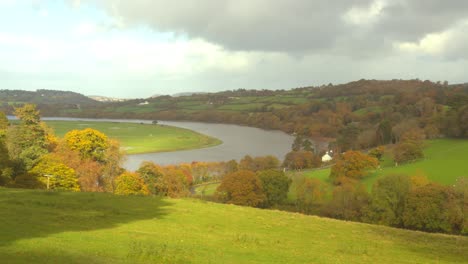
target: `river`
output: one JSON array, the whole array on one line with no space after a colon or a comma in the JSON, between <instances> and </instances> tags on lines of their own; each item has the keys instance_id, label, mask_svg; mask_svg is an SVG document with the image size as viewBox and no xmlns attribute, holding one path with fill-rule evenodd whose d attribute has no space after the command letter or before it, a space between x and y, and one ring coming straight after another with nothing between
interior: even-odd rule
<instances>
[{"instance_id":1,"label":"river","mask_svg":"<svg viewBox=\"0 0 468 264\"><path fill-rule=\"evenodd\" d=\"M236 125L194 122L172 121L159 121L159 124L179 127L189 129L210 136L220 139L223 143L217 146L207 148L169 152L138 154L128 155L123 167L129 170L136 170L142 161L152 161L158 164L165 165L182 163L186 163L194 161L227 161L233 159L238 160L246 155L257 156L274 155L282 161L286 153L290 151L292 143L295 138L281 131L264 130L262 129ZM54 120L77 121L77 120L90 121L127 122L136 123L152 123L148 120L110 119L71 118L43 117L42 120Z\"/></svg>"}]
</instances>

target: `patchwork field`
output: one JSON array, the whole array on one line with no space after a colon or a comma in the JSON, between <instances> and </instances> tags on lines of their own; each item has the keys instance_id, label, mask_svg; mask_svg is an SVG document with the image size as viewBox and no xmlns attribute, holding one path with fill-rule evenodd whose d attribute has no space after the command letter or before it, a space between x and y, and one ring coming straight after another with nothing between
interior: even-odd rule
<instances>
[{"instance_id":1,"label":"patchwork field","mask_svg":"<svg viewBox=\"0 0 468 264\"><path fill-rule=\"evenodd\" d=\"M103 193L74 193L0 188L0 210L2 214L0 221L0 254L2 263L463 263L468 259L468 237L422 233L379 226L335 220L284 212L218 204L188 199L181 200L161 199L153 197L121 197Z\"/></svg>"},{"instance_id":2,"label":"patchwork field","mask_svg":"<svg viewBox=\"0 0 468 264\"><path fill-rule=\"evenodd\" d=\"M209 147L221 144L220 140L186 129L170 126L130 123L107 122L75 121L45 121L49 126L53 128L56 134L61 137L67 132L74 129L78 129L91 128L96 129L104 133L109 137L119 140L122 146L128 154L171 151Z\"/></svg>"}]
</instances>

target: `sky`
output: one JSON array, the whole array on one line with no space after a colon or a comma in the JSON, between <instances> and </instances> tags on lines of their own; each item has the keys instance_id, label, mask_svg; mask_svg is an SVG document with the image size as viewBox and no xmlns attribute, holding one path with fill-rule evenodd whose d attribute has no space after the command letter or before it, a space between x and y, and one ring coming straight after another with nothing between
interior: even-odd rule
<instances>
[{"instance_id":1,"label":"sky","mask_svg":"<svg viewBox=\"0 0 468 264\"><path fill-rule=\"evenodd\" d=\"M237 89L287 89L305 86L342 83L362 79L416 79L459 83L468 82L468 0L327 0L170 0L0 0L0 89L20 89L25 90L48 89L72 91L88 95L98 95L122 98L143 98L158 94L172 94L184 92L209 92Z\"/></svg>"}]
</instances>

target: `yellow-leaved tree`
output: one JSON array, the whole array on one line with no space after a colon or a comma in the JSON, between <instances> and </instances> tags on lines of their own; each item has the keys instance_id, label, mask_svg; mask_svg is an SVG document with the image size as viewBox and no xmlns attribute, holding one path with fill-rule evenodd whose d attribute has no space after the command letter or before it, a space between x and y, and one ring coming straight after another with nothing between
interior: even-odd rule
<instances>
[{"instance_id":1,"label":"yellow-leaved tree","mask_svg":"<svg viewBox=\"0 0 468 264\"><path fill-rule=\"evenodd\" d=\"M150 193L148 187L138 173L125 172L116 178L115 183L115 194L122 195L149 195Z\"/></svg>"},{"instance_id":2,"label":"yellow-leaved tree","mask_svg":"<svg viewBox=\"0 0 468 264\"><path fill-rule=\"evenodd\" d=\"M49 154L42 157L39 161L29 172L29 174L34 176L41 184L41 188L46 188L48 181L49 183L49 189L62 190L80 191L80 188L75 170L67 166L59 161L55 159Z\"/></svg>"}]
</instances>

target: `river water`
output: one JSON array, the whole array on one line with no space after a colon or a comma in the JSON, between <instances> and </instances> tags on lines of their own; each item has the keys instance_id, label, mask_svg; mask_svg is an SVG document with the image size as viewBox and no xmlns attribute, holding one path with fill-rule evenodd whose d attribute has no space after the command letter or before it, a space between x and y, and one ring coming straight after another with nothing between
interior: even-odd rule
<instances>
[{"instance_id":1,"label":"river water","mask_svg":"<svg viewBox=\"0 0 468 264\"><path fill-rule=\"evenodd\" d=\"M292 143L295 138L281 131L274 131L236 125L175 121L159 121L158 124L174 126L189 129L210 136L220 139L223 143L217 146L207 148L169 152L138 154L128 155L124 165L127 170L136 170L142 161L152 161L158 164L164 165L184 163L195 161L227 161L233 159L238 160L246 155L257 156L274 155L282 161L286 153L290 151ZM151 121L145 120L111 119L69 118L43 117L42 120L89 121L128 122L135 123L151 123Z\"/></svg>"}]
</instances>

